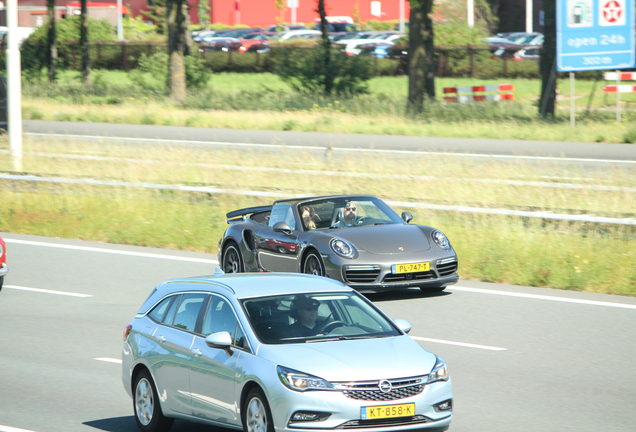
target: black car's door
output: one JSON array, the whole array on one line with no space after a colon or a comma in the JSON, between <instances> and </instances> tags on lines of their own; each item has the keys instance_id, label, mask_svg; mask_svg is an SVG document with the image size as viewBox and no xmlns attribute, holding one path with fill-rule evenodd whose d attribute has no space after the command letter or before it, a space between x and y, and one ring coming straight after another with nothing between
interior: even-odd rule
<instances>
[{"instance_id":1,"label":"black car's door","mask_svg":"<svg viewBox=\"0 0 636 432\"><path fill-rule=\"evenodd\" d=\"M268 225L262 229L255 233L255 246L258 252L258 258L261 266L264 270L274 272L298 272L298 266L299 236L300 232L297 228L297 223L295 219L292 206L288 203L277 203L272 208ZM273 226L279 222L284 222L290 227L291 231L287 233L274 231Z\"/></svg>"}]
</instances>

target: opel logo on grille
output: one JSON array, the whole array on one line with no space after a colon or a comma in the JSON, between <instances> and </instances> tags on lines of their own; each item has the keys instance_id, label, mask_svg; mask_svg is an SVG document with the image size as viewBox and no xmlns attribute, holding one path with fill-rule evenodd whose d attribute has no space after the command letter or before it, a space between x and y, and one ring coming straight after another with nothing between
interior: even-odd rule
<instances>
[{"instance_id":1,"label":"opel logo on grille","mask_svg":"<svg viewBox=\"0 0 636 432\"><path fill-rule=\"evenodd\" d=\"M381 392L385 393L389 393L392 389L392 385L389 381L385 380L382 380L379 384L379 388Z\"/></svg>"}]
</instances>

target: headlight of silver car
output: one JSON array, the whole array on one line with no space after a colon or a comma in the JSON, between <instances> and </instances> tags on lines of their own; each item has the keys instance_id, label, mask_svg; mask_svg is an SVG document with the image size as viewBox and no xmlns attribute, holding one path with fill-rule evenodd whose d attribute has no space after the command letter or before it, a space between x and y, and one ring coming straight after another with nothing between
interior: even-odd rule
<instances>
[{"instance_id":1,"label":"headlight of silver car","mask_svg":"<svg viewBox=\"0 0 636 432\"><path fill-rule=\"evenodd\" d=\"M447 366L444 360L436 356L436 363L429 375L428 379L428 383L439 381L448 381L449 377Z\"/></svg>"},{"instance_id":2,"label":"headlight of silver car","mask_svg":"<svg viewBox=\"0 0 636 432\"><path fill-rule=\"evenodd\" d=\"M337 254L343 257L348 258L352 258L355 254L355 250L353 245L345 240L335 238L330 241L330 246L333 251Z\"/></svg>"},{"instance_id":3,"label":"headlight of silver car","mask_svg":"<svg viewBox=\"0 0 636 432\"><path fill-rule=\"evenodd\" d=\"M281 366L277 366L277 370L279 378L284 385L292 390L298 391L317 390L335 390L333 386L327 381L318 377L294 370L286 368Z\"/></svg>"},{"instance_id":4,"label":"headlight of silver car","mask_svg":"<svg viewBox=\"0 0 636 432\"><path fill-rule=\"evenodd\" d=\"M443 249L448 250L450 249L450 243L447 237L441 231L437 230L436 230L432 232L432 237L434 241L439 247Z\"/></svg>"}]
</instances>

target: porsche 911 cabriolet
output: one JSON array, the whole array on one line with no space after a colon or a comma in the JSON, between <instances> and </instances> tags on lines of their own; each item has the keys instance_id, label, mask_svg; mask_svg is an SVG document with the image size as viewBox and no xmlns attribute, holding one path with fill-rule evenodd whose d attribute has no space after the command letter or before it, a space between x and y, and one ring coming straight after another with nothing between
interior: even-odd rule
<instances>
[{"instance_id":1,"label":"porsche 911 cabriolet","mask_svg":"<svg viewBox=\"0 0 636 432\"><path fill-rule=\"evenodd\" d=\"M427 226L410 224L413 215L404 211L401 217L379 198L368 195L340 195L332 196L290 199L276 201L270 206L254 207L228 212L226 221L229 225L219 243L218 256L221 269L226 273L253 272L289 272L313 274L338 280L361 292L375 292L417 287L426 292L440 291L458 280L458 258L447 237L440 230Z\"/></svg>"}]
</instances>

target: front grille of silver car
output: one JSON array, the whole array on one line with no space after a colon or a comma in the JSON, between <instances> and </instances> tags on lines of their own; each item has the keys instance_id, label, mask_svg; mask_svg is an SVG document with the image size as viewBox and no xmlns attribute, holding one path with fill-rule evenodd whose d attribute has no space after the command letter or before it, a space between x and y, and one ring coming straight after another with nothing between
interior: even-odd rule
<instances>
[{"instance_id":1,"label":"front grille of silver car","mask_svg":"<svg viewBox=\"0 0 636 432\"><path fill-rule=\"evenodd\" d=\"M380 390L380 381L368 381L345 383L332 383L336 389L342 390L344 395L351 399L373 401L390 401L405 398L419 394L423 391L426 376L413 377L387 380L391 383L391 389L388 393Z\"/></svg>"},{"instance_id":2,"label":"front grille of silver car","mask_svg":"<svg viewBox=\"0 0 636 432\"><path fill-rule=\"evenodd\" d=\"M375 282L377 278L380 273L380 266L374 265L353 265L351 266L345 266L344 272L345 282L352 283L371 283Z\"/></svg>"},{"instance_id":3,"label":"front grille of silver car","mask_svg":"<svg viewBox=\"0 0 636 432\"><path fill-rule=\"evenodd\" d=\"M418 416L395 418L369 420L355 420L349 421L335 428L336 429L358 429L388 426L388 427L395 426L403 426L421 423L427 423L433 420L422 415L416 415Z\"/></svg>"},{"instance_id":4,"label":"front grille of silver car","mask_svg":"<svg viewBox=\"0 0 636 432\"><path fill-rule=\"evenodd\" d=\"M450 259L439 260L436 265L439 277L442 277L450 275L456 272L458 268L458 263L456 258L448 258Z\"/></svg>"},{"instance_id":5,"label":"front grille of silver car","mask_svg":"<svg viewBox=\"0 0 636 432\"><path fill-rule=\"evenodd\" d=\"M386 283L406 281L420 280L433 279L436 275L431 271L426 271L428 272L411 273L397 274L393 274L389 273L384 277L383 282Z\"/></svg>"}]
</instances>

